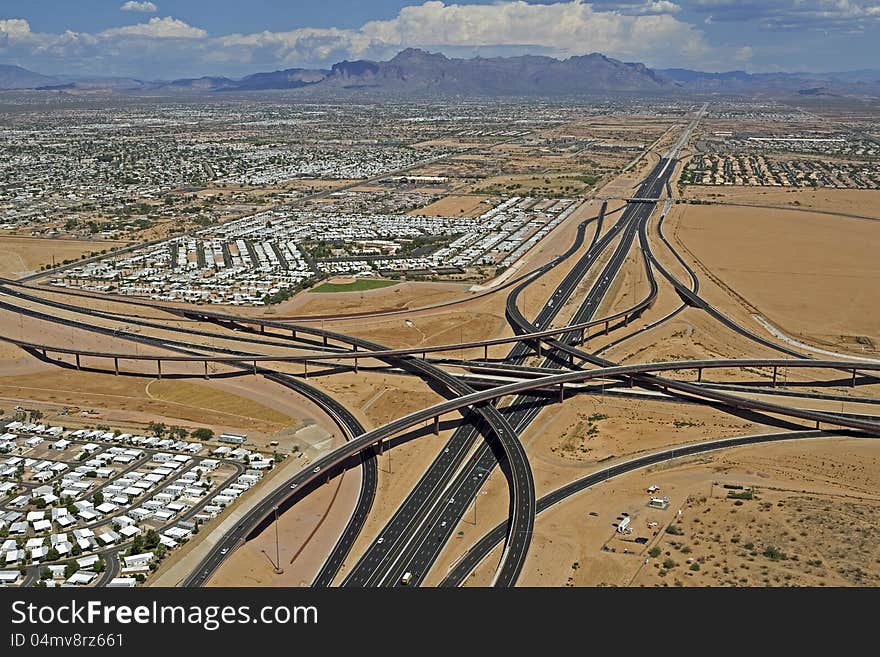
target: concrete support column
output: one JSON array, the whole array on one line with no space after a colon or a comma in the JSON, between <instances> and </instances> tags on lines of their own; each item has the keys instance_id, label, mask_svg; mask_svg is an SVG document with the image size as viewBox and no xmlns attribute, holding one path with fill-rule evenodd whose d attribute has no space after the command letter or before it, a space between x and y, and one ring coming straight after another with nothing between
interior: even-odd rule
<instances>
[{"instance_id":1,"label":"concrete support column","mask_svg":"<svg viewBox=\"0 0 880 657\"><path fill-rule=\"evenodd\" d=\"M435 435L439 435L440 424L440 420L439 416L434 416L433 432Z\"/></svg>"},{"instance_id":2,"label":"concrete support column","mask_svg":"<svg viewBox=\"0 0 880 657\"><path fill-rule=\"evenodd\" d=\"M358 360L356 357L354 360L354 369L355 373L358 373L359 370L358 365Z\"/></svg>"},{"instance_id":3,"label":"concrete support column","mask_svg":"<svg viewBox=\"0 0 880 657\"><path fill-rule=\"evenodd\" d=\"M304 367L304 376L307 380L309 376L308 371L308 361L303 361Z\"/></svg>"},{"instance_id":4,"label":"concrete support column","mask_svg":"<svg viewBox=\"0 0 880 657\"><path fill-rule=\"evenodd\" d=\"M161 360L157 358L157 369L158 379L161 380L162 378L162 373Z\"/></svg>"},{"instance_id":5,"label":"concrete support column","mask_svg":"<svg viewBox=\"0 0 880 657\"><path fill-rule=\"evenodd\" d=\"M328 344L328 340L326 335L324 335L323 338L323 345L326 347Z\"/></svg>"},{"instance_id":6,"label":"concrete support column","mask_svg":"<svg viewBox=\"0 0 880 657\"><path fill-rule=\"evenodd\" d=\"M559 387L558 400L560 404L564 401L564 384L560 382Z\"/></svg>"},{"instance_id":7,"label":"concrete support column","mask_svg":"<svg viewBox=\"0 0 880 657\"><path fill-rule=\"evenodd\" d=\"M702 381L702 368L698 368L698 376L697 381L700 382Z\"/></svg>"},{"instance_id":8,"label":"concrete support column","mask_svg":"<svg viewBox=\"0 0 880 657\"><path fill-rule=\"evenodd\" d=\"M80 368L80 355L76 353L75 357L76 363L76 367L78 371Z\"/></svg>"},{"instance_id":9,"label":"concrete support column","mask_svg":"<svg viewBox=\"0 0 880 657\"><path fill-rule=\"evenodd\" d=\"M204 377L205 379L209 379L208 365L208 361L206 359L204 362Z\"/></svg>"},{"instance_id":10,"label":"concrete support column","mask_svg":"<svg viewBox=\"0 0 880 657\"><path fill-rule=\"evenodd\" d=\"M257 360L253 361L253 373L256 377L257 374Z\"/></svg>"},{"instance_id":11,"label":"concrete support column","mask_svg":"<svg viewBox=\"0 0 880 657\"><path fill-rule=\"evenodd\" d=\"M856 383L856 371L854 368L852 372L851 387L855 387Z\"/></svg>"},{"instance_id":12,"label":"concrete support column","mask_svg":"<svg viewBox=\"0 0 880 657\"><path fill-rule=\"evenodd\" d=\"M773 368L772 382L772 386L776 388L777 382L777 368L775 365Z\"/></svg>"},{"instance_id":13,"label":"concrete support column","mask_svg":"<svg viewBox=\"0 0 880 657\"><path fill-rule=\"evenodd\" d=\"M488 361L488 345L484 345L484 361Z\"/></svg>"},{"instance_id":14,"label":"concrete support column","mask_svg":"<svg viewBox=\"0 0 880 657\"><path fill-rule=\"evenodd\" d=\"M117 375L119 374L118 359L117 357L114 357L114 374Z\"/></svg>"}]
</instances>

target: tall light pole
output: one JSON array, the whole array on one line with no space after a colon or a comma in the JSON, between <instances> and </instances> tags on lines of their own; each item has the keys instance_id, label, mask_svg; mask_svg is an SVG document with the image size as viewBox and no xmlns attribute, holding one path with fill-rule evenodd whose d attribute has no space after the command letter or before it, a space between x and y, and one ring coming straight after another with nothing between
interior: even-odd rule
<instances>
[{"instance_id":1,"label":"tall light pole","mask_svg":"<svg viewBox=\"0 0 880 657\"><path fill-rule=\"evenodd\" d=\"M276 559L275 570L276 574L281 574L284 572L280 565L280 551L278 531L278 515L277 513L278 509L277 505L273 507L275 522L275 528L276 550Z\"/></svg>"}]
</instances>

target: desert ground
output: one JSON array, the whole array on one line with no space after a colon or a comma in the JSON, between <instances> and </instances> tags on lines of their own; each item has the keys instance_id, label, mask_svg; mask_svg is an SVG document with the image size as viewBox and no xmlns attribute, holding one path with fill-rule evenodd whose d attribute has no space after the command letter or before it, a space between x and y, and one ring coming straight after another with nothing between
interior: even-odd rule
<instances>
[{"instance_id":1,"label":"desert ground","mask_svg":"<svg viewBox=\"0 0 880 657\"><path fill-rule=\"evenodd\" d=\"M880 342L880 309L876 282L880 276L880 264L874 247L880 239L880 222L810 213L709 206L677 206L671 218L672 231L693 262L725 288L733 290L760 314L789 335L825 346L853 351L864 345L867 351L876 351Z\"/></svg>"},{"instance_id":2,"label":"desert ground","mask_svg":"<svg viewBox=\"0 0 880 657\"><path fill-rule=\"evenodd\" d=\"M0 237L0 276L15 278L38 271L42 265L62 264L65 260L76 260L85 255L124 246L125 242L106 240L83 240L38 238L4 235Z\"/></svg>"}]
</instances>

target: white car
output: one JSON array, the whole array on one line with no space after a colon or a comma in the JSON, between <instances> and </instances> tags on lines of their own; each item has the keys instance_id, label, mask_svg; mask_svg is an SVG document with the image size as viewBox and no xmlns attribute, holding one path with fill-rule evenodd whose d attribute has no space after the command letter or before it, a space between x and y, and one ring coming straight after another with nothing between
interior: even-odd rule
<instances>
[{"instance_id":1,"label":"white car","mask_svg":"<svg viewBox=\"0 0 880 657\"><path fill-rule=\"evenodd\" d=\"M295 489L296 488L298 484L296 483L292 483L289 488L291 489Z\"/></svg>"},{"instance_id":2,"label":"white car","mask_svg":"<svg viewBox=\"0 0 880 657\"><path fill-rule=\"evenodd\" d=\"M225 555L226 554L228 553L229 549L230 548L224 548L221 550L221 554Z\"/></svg>"},{"instance_id":3,"label":"white car","mask_svg":"<svg viewBox=\"0 0 880 657\"><path fill-rule=\"evenodd\" d=\"M320 470L321 469L320 466L318 466L313 469L313 473L318 473Z\"/></svg>"},{"instance_id":4,"label":"white car","mask_svg":"<svg viewBox=\"0 0 880 657\"><path fill-rule=\"evenodd\" d=\"M377 544L380 544L384 542L384 537L379 537L377 541Z\"/></svg>"}]
</instances>

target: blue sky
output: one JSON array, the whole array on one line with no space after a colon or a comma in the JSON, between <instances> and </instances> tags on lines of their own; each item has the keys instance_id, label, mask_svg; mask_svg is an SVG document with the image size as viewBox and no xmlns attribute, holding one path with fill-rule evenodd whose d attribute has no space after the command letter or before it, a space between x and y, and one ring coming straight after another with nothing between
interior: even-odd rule
<instances>
[{"instance_id":1,"label":"blue sky","mask_svg":"<svg viewBox=\"0 0 880 657\"><path fill-rule=\"evenodd\" d=\"M1 0L0 5L0 63L13 63L48 74L128 75L146 78L168 78L211 74L237 76L257 71L300 66L326 66L342 59L387 58L405 47L415 46L456 56L533 53L564 57L597 51L628 61L640 61L657 68L679 66L704 70L817 71L877 68L880 54L880 0L594 0L515 0L464 0L460 2L383 0L355 1L237 0Z\"/></svg>"}]
</instances>

